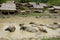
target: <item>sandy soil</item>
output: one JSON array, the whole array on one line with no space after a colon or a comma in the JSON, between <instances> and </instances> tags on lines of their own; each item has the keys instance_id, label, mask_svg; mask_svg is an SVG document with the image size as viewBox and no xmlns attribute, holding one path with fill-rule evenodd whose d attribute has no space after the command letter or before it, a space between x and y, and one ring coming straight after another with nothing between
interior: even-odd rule
<instances>
[{"instance_id":1,"label":"sandy soil","mask_svg":"<svg viewBox=\"0 0 60 40\"><path fill-rule=\"evenodd\" d=\"M39 24L53 24L51 23L56 22L60 23L60 18L54 19L56 18L40 18L36 19L35 17L20 17L16 16L14 17L6 18L2 19L4 18L0 18L0 38L3 37L10 39L16 40L19 39L26 38L31 38L29 37L34 38L41 37L39 38L46 37L46 38L53 37L60 36L60 32L59 34L60 30L60 29L53 30L49 28L45 27L48 32L49 33L41 33L43 32L37 33L32 33L25 31L20 31L19 27L20 29L19 24L22 23L26 23L24 24L29 25L29 22L35 22ZM5 31L5 27L6 28L10 25L15 25L16 29L15 32L10 33L10 32ZM27 39L27 40L28 40L29 39Z\"/></svg>"}]
</instances>

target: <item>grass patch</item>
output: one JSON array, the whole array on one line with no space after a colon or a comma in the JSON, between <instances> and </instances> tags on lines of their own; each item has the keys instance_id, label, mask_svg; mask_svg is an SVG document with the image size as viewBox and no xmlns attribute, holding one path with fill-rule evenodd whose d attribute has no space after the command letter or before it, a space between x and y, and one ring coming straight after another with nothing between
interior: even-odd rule
<instances>
[{"instance_id":1,"label":"grass patch","mask_svg":"<svg viewBox=\"0 0 60 40\"><path fill-rule=\"evenodd\" d=\"M42 13L32 13L28 14L28 16L48 16L50 14Z\"/></svg>"},{"instance_id":2,"label":"grass patch","mask_svg":"<svg viewBox=\"0 0 60 40\"><path fill-rule=\"evenodd\" d=\"M53 38L49 38L45 39L44 38L41 40L60 40L60 38L56 37L56 39L54 36Z\"/></svg>"},{"instance_id":3,"label":"grass patch","mask_svg":"<svg viewBox=\"0 0 60 40\"><path fill-rule=\"evenodd\" d=\"M13 15L16 16L14 15L19 16L51 16L49 14L45 13L27 13L23 15L21 14L16 13L18 14Z\"/></svg>"}]
</instances>

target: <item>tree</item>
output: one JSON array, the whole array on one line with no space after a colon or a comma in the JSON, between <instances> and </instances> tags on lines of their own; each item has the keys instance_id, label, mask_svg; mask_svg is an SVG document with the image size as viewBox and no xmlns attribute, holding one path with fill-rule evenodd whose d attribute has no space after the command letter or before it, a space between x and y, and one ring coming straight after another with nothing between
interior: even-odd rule
<instances>
[{"instance_id":1,"label":"tree","mask_svg":"<svg viewBox=\"0 0 60 40\"><path fill-rule=\"evenodd\" d=\"M27 2L31 2L33 0L20 0L20 2L26 3Z\"/></svg>"},{"instance_id":2,"label":"tree","mask_svg":"<svg viewBox=\"0 0 60 40\"><path fill-rule=\"evenodd\" d=\"M8 0L0 0L0 3L6 2Z\"/></svg>"}]
</instances>

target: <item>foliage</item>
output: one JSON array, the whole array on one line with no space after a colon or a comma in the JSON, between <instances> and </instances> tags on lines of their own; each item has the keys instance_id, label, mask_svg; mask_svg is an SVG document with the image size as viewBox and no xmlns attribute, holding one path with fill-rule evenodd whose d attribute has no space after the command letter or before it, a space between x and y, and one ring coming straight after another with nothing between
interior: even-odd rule
<instances>
[{"instance_id":1,"label":"foliage","mask_svg":"<svg viewBox=\"0 0 60 40\"><path fill-rule=\"evenodd\" d=\"M8 0L0 0L0 3L6 2Z\"/></svg>"},{"instance_id":2,"label":"foliage","mask_svg":"<svg viewBox=\"0 0 60 40\"><path fill-rule=\"evenodd\" d=\"M45 3L53 5L60 5L60 0L15 0L15 2L32 2L41 3ZM8 0L0 0L0 3L6 2Z\"/></svg>"},{"instance_id":3,"label":"foliage","mask_svg":"<svg viewBox=\"0 0 60 40\"><path fill-rule=\"evenodd\" d=\"M41 40L60 40L60 38L53 38L55 37L51 38L43 39Z\"/></svg>"}]
</instances>

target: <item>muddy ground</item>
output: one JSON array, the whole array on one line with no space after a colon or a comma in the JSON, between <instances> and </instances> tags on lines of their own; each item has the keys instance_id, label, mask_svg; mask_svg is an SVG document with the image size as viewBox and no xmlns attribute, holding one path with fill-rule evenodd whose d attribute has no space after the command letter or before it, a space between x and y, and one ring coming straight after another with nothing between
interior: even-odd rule
<instances>
[{"instance_id":1,"label":"muddy ground","mask_svg":"<svg viewBox=\"0 0 60 40\"><path fill-rule=\"evenodd\" d=\"M2 38L5 38L9 40L30 40L28 38L32 39L33 40L35 39L33 38L37 38L34 40L38 40L39 39L40 40L42 38L46 38L53 37L60 36L60 29L59 28L55 30L53 30L49 28L45 27L48 32L49 33L38 32L40 33L33 33L25 31L20 31L20 29L18 28L20 28L19 24L22 23L26 23L24 24L29 25L29 22L34 22L38 24L52 24L54 22L60 23L60 17L55 18L51 17L53 18L49 18L45 17L37 18L33 16L25 17L13 16L9 17L11 18L0 18L0 40L1 40L1 38L4 40L6 40ZM10 25L14 25L16 28L15 32L11 32L5 31L5 27L6 28Z\"/></svg>"}]
</instances>

